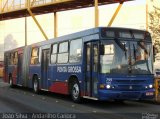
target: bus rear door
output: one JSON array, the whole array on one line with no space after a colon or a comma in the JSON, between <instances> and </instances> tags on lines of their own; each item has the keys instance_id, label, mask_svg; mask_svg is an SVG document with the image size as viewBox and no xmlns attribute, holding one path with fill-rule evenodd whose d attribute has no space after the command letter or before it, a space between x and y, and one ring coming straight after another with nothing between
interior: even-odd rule
<instances>
[{"instance_id":1,"label":"bus rear door","mask_svg":"<svg viewBox=\"0 0 160 119\"><path fill-rule=\"evenodd\" d=\"M86 65L85 69L86 67L85 83L85 96L92 97L96 97L97 93L97 89L98 77L98 55L99 57L98 52L99 54L98 49L98 43L97 41L95 42L89 42L85 44L85 53L86 55L85 60L86 64L85 67Z\"/></svg>"}]
</instances>

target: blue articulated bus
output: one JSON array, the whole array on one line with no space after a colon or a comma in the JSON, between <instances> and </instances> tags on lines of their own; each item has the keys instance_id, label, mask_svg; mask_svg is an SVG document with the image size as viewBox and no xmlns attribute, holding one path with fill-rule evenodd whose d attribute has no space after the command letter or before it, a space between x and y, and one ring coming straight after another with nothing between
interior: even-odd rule
<instances>
[{"instance_id":1,"label":"blue articulated bus","mask_svg":"<svg viewBox=\"0 0 160 119\"><path fill-rule=\"evenodd\" d=\"M154 96L154 89L153 85L154 81L153 68L153 59L152 40L149 32L141 30L122 28L102 27L98 27L64 36L46 41L41 42L37 43L24 47L17 48L10 51L6 51L4 55L5 60L4 65L4 81L9 83L12 86L17 85L32 88L36 94L41 90L49 91L62 94L71 95L74 102L79 102L82 98L86 98L96 100L141 100L152 99Z\"/></svg>"}]
</instances>

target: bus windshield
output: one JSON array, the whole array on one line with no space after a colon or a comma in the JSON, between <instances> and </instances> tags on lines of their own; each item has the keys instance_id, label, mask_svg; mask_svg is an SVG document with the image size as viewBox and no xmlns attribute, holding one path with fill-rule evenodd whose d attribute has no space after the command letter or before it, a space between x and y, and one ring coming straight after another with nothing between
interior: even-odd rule
<instances>
[{"instance_id":1,"label":"bus windshield","mask_svg":"<svg viewBox=\"0 0 160 119\"><path fill-rule=\"evenodd\" d=\"M101 73L110 74L150 74L154 73L151 71L153 70L152 65L152 47L151 43L140 42L134 41L121 41L116 39L114 40L104 40L101 42L103 47L103 54L100 55L100 59Z\"/></svg>"},{"instance_id":2,"label":"bus windshield","mask_svg":"<svg viewBox=\"0 0 160 119\"><path fill-rule=\"evenodd\" d=\"M131 55L131 59L132 73L135 74L152 74L153 72L152 73L153 68L152 63L152 56L153 58L152 51L152 47L151 43L147 43L140 41L138 42L132 42L130 43L131 47L130 49Z\"/></svg>"}]
</instances>

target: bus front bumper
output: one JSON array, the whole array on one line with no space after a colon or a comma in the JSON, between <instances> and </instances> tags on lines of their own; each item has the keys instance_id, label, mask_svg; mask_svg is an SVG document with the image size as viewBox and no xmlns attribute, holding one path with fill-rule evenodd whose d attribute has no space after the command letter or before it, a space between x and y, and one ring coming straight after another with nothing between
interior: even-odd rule
<instances>
[{"instance_id":1,"label":"bus front bumper","mask_svg":"<svg viewBox=\"0 0 160 119\"><path fill-rule=\"evenodd\" d=\"M154 90L155 89L148 89L150 90L140 91L120 91L104 90L99 90L99 95L98 99L101 100L146 100L153 99L155 95Z\"/></svg>"}]
</instances>

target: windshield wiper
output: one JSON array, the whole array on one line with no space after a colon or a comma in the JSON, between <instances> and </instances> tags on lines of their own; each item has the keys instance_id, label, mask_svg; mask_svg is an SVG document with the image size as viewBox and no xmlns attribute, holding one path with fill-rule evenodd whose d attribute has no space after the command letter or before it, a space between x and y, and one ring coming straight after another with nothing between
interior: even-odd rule
<instances>
[{"instance_id":1,"label":"windshield wiper","mask_svg":"<svg viewBox=\"0 0 160 119\"><path fill-rule=\"evenodd\" d=\"M127 50L125 44L123 44L116 38L114 39L116 43L121 49L121 50L125 52L125 59L127 57L127 53L126 55Z\"/></svg>"},{"instance_id":2,"label":"windshield wiper","mask_svg":"<svg viewBox=\"0 0 160 119\"><path fill-rule=\"evenodd\" d=\"M115 41L120 48L125 52L128 50L126 49L124 44L123 44L116 38L115 37Z\"/></svg>"}]
</instances>

